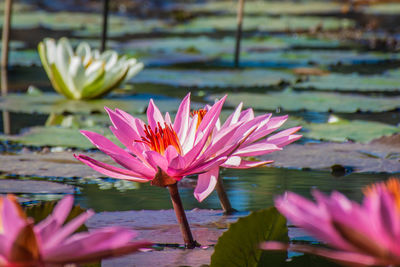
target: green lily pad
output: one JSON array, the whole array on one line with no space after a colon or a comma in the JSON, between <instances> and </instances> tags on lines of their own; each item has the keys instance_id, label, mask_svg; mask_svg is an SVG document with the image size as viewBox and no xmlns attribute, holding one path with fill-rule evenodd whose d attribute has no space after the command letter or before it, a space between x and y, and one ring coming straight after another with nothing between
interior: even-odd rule
<instances>
[{"instance_id":1,"label":"green lily pad","mask_svg":"<svg viewBox=\"0 0 400 267\"><path fill-rule=\"evenodd\" d=\"M85 35L92 36L98 36L101 32L102 15L95 13L71 12L56 12L34 11L28 12L14 12L12 19L12 28L17 29L30 29L39 27L39 26L54 30L75 30L76 35L81 36ZM120 36L129 33L141 33L148 32L158 27L164 26L160 20L143 20L133 19L123 16L110 15L108 23L109 27L109 36ZM3 22L3 12L0 16L0 26Z\"/></svg>"},{"instance_id":2,"label":"green lily pad","mask_svg":"<svg viewBox=\"0 0 400 267\"><path fill-rule=\"evenodd\" d=\"M14 66L22 66L26 67L37 66L41 66L41 63L38 52L35 50L21 50L17 51L10 51L9 56L9 65Z\"/></svg>"},{"instance_id":3,"label":"green lily pad","mask_svg":"<svg viewBox=\"0 0 400 267\"><path fill-rule=\"evenodd\" d=\"M0 110L3 110L16 112L50 114L52 113L61 114L65 112L86 114L105 113L104 107L106 106L112 109L117 108L121 109L129 113L143 113L147 107L151 96L145 95L139 95L120 97L113 97L87 101L68 100L61 96L54 93L45 93L40 96L32 96L25 94L10 94L5 97L0 98ZM177 111L179 106L180 100L172 98L162 98L154 100L159 109L164 112L168 111L170 112ZM193 108L197 108L199 104L193 103Z\"/></svg>"},{"instance_id":4,"label":"green lily pad","mask_svg":"<svg viewBox=\"0 0 400 267\"><path fill-rule=\"evenodd\" d=\"M324 30L335 30L354 27L354 23L352 20L340 18L305 16L281 16L277 17L271 16L253 16L249 17L244 17L243 24L243 30L246 31L253 31L251 30L274 32L291 31L306 31L317 28L320 28ZM199 17L192 20L185 24L180 24L170 30L173 32L189 32L194 33L220 31L232 31L236 30L237 20L235 16L212 16L208 17Z\"/></svg>"},{"instance_id":5,"label":"green lily pad","mask_svg":"<svg viewBox=\"0 0 400 267\"><path fill-rule=\"evenodd\" d=\"M244 10L245 14L267 14L271 15L294 14L310 14L337 13L341 12L342 5L338 3L332 2L303 1L294 3L293 2L265 1L246 1ZM180 5L186 10L194 12L215 12L227 14L236 14L237 10L237 2L233 1L212 1L199 4L192 4Z\"/></svg>"},{"instance_id":6,"label":"green lily pad","mask_svg":"<svg viewBox=\"0 0 400 267\"><path fill-rule=\"evenodd\" d=\"M86 149L95 148L95 146L85 137L80 133L78 129L72 128L54 127L56 126L46 127L33 127L28 130L21 135L15 136L0 135L0 140L7 140L23 144L25 145L43 147L43 146L60 147L70 147L82 149ZM102 128L98 127L86 128L86 127L82 129L98 132L102 134L114 142L118 144L118 141L107 127Z\"/></svg>"},{"instance_id":7,"label":"green lily pad","mask_svg":"<svg viewBox=\"0 0 400 267\"><path fill-rule=\"evenodd\" d=\"M367 6L363 8L363 12L369 14L389 15L396 15L400 14L400 4L398 3L383 3L381 4L376 4Z\"/></svg>"},{"instance_id":8,"label":"green lily pad","mask_svg":"<svg viewBox=\"0 0 400 267\"><path fill-rule=\"evenodd\" d=\"M383 62L389 60L396 60L400 58L398 53L363 52L354 51L352 50L292 50L290 51L277 51L253 53L242 53L240 57L240 62L241 66L302 66L312 64L332 65L341 64L351 64L374 63ZM221 59L221 63L227 64L231 64L232 60L232 55L224 55Z\"/></svg>"},{"instance_id":9,"label":"green lily pad","mask_svg":"<svg viewBox=\"0 0 400 267\"><path fill-rule=\"evenodd\" d=\"M203 55L216 56L222 54L228 54L233 52L235 41L234 37L214 38L203 36L197 37L177 37L163 38L141 39L136 39L129 42L121 43L118 47L119 51L125 53L129 53L132 51L138 52L159 53L174 53L178 52L197 55L199 54ZM335 48L348 46L353 44L347 43L343 41L309 37L302 35L298 35L294 36L273 36L243 39L241 43L241 52L261 51L265 51L281 49L288 49L292 47L312 47Z\"/></svg>"},{"instance_id":10,"label":"green lily pad","mask_svg":"<svg viewBox=\"0 0 400 267\"><path fill-rule=\"evenodd\" d=\"M339 119L332 123L311 123L304 125L306 130L303 134L306 137L314 139L341 142L345 142L349 140L357 142L365 143L369 142L374 139L384 136L390 135L400 132L400 127L398 127L382 123L369 121L355 120L350 121L342 119Z\"/></svg>"},{"instance_id":11,"label":"green lily pad","mask_svg":"<svg viewBox=\"0 0 400 267\"><path fill-rule=\"evenodd\" d=\"M209 71L191 70L150 69L145 69L135 77L132 81L136 83L148 83L163 84L187 87L231 87L246 87L269 86L275 86L280 84L283 82L293 82L297 78L293 75L285 72L266 70L226 70L222 71L216 70Z\"/></svg>"},{"instance_id":12,"label":"green lily pad","mask_svg":"<svg viewBox=\"0 0 400 267\"><path fill-rule=\"evenodd\" d=\"M227 99L226 105L231 106L236 106L241 102L257 110L272 110L281 109L284 111L293 111L306 110L322 112L334 111L338 112L351 113L359 111L366 112L380 112L393 110L400 107L400 97L379 97L377 96L371 97L359 95L353 95L323 92L294 92L289 89L282 92L274 92L266 94L254 93L237 93L229 95ZM210 98L211 100L222 95L211 95Z\"/></svg>"},{"instance_id":13,"label":"green lily pad","mask_svg":"<svg viewBox=\"0 0 400 267\"><path fill-rule=\"evenodd\" d=\"M219 238L212 256L210 267L221 266L247 266L251 267L264 266L276 266L286 260L286 253L275 253L265 252L257 248L262 241L274 241L289 242L288 229L286 225L286 220L274 207L260 211L254 212L248 216L240 219L236 222L230 225L229 229Z\"/></svg>"},{"instance_id":14,"label":"green lily pad","mask_svg":"<svg viewBox=\"0 0 400 267\"><path fill-rule=\"evenodd\" d=\"M308 89L310 88L318 90L352 91L375 92L381 91L390 92L395 92L400 91L400 76L377 75L373 75L345 74L330 74L330 75L310 77L307 81L295 85L295 89Z\"/></svg>"}]
</instances>

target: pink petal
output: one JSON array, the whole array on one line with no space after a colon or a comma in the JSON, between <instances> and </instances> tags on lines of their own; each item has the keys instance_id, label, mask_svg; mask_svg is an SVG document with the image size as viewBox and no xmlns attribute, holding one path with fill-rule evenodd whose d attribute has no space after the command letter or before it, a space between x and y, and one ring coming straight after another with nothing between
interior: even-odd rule
<instances>
[{"instance_id":1,"label":"pink petal","mask_svg":"<svg viewBox=\"0 0 400 267\"><path fill-rule=\"evenodd\" d=\"M85 135L92 143L102 151L108 155L119 164L135 173L139 177L152 177L155 171L149 168L139 160L131 155L123 149L119 147L103 136L97 133L88 131L81 131L81 133Z\"/></svg>"},{"instance_id":2,"label":"pink petal","mask_svg":"<svg viewBox=\"0 0 400 267\"><path fill-rule=\"evenodd\" d=\"M260 167L273 162L272 160L270 161L251 161L241 160L239 165L233 165L229 164L229 158L225 163L221 165L223 167L237 169L245 169L257 167ZM233 158L234 158L234 156L230 157ZM239 156L238 158L240 158Z\"/></svg>"},{"instance_id":3,"label":"pink petal","mask_svg":"<svg viewBox=\"0 0 400 267\"><path fill-rule=\"evenodd\" d=\"M156 105L154 103L152 99L150 99L149 105L147 109L147 113L148 123L153 131L156 129L158 123L160 123L163 127L164 123L164 119L160 111Z\"/></svg>"},{"instance_id":4,"label":"pink petal","mask_svg":"<svg viewBox=\"0 0 400 267\"><path fill-rule=\"evenodd\" d=\"M190 112L190 93L188 93L184 99L182 101L176 114L174 123L173 127L178 136L179 140L183 140L186 135L188 128Z\"/></svg>"},{"instance_id":5,"label":"pink petal","mask_svg":"<svg viewBox=\"0 0 400 267\"><path fill-rule=\"evenodd\" d=\"M199 173L196 187L194 191L194 195L196 199L200 202L201 202L212 193L217 183L219 172L219 167L216 167L205 173L200 174Z\"/></svg>"},{"instance_id":6,"label":"pink petal","mask_svg":"<svg viewBox=\"0 0 400 267\"><path fill-rule=\"evenodd\" d=\"M121 179L138 182L147 182L153 178L155 174L155 171L154 174L150 177L137 177L140 176L136 173L132 171L124 169L119 168L96 160L84 155L74 155L75 159L76 158L93 169L107 176L119 179Z\"/></svg>"},{"instance_id":7,"label":"pink petal","mask_svg":"<svg viewBox=\"0 0 400 267\"><path fill-rule=\"evenodd\" d=\"M156 171L158 170L157 167L160 167L162 170L167 171L168 167L168 162L166 158L161 155L157 152L153 151L147 151L145 152L146 160L154 169Z\"/></svg>"},{"instance_id":8,"label":"pink petal","mask_svg":"<svg viewBox=\"0 0 400 267\"><path fill-rule=\"evenodd\" d=\"M235 156L239 156L243 157L250 156L256 156L263 155L276 151L282 150L282 148L270 143L266 143L260 142L250 145L248 145L244 147L237 150L237 151L232 154Z\"/></svg>"}]
</instances>

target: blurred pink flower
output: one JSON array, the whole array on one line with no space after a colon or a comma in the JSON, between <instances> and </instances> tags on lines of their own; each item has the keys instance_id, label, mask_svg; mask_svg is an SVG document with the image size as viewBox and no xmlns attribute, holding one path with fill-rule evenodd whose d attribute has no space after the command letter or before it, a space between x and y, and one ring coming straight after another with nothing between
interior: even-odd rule
<instances>
[{"instance_id":1,"label":"blurred pink flower","mask_svg":"<svg viewBox=\"0 0 400 267\"><path fill-rule=\"evenodd\" d=\"M205 173L200 174L194 194L198 201L204 200L214 189L217 183L220 167L242 169L252 168L264 165L274 161L251 161L243 159L243 157L251 157L264 155L275 151L282 150L283 147L299 139L303 135L295 134L302 127L295 127L281 131L275 134L267 136L282 126L289 116L272 117L272 114L265 114L255 117L251 108L242 111L243 103L240 103L236 109L227 119L221 127L218 122L212 136L212 142L215 142L225 136L229 133L230 137L224 141L227 148L232 146L236 147L229 155L227 160L222 164L216 166L209 171ZM234 133L231 129L235 129Z\"/></svg>"},{"instance_id":2,"label":"blurred pink flower","mask_svg":"<svg viewBox=\"0 0 400 267\"><path fill-rule=\"evenodd\" d=\"M282 197L278 197L275 202L277 209L295 225L302 228L310 234L328 244L331 248L293 244L289 245L276 242L266 242L261 245L262 249L275 250L284 250L289 249L295 251L314 254L328 258L347 266L400 266L400 181L395 179L390 179L387 183L382 182L374 185L365 191L366 195L361 205L353 201L348 200L345 196L338 192L333 192L330 196L326 196L318 191L313 191L313 195L317 202L314 203L296 194L288 192Z\"/></svg>"},{"instance_id":3,"label":"blurred pink flower","mask_svg":"<svg viewBox=\"0 0 400 267\"><path fill-rule=\"evenodd\" d=\"M20 267L41 266L60 266L66 264L72 264L90 262L105 258L122 255L138 251L141 248L148 247L151 243L144 241L132 242L132 238L136 236L135 232L126 228L112 227L73 234L84 222L95 213L90 210L80 215L64 225L63 225L73 205L73 197L68 196L61 200L54 209L53 213L37 225L34 225L32 218L27 218L24 212L17 202L14 196L9 195L7 198L0 198L0 266L16 266Z\"/></svg>"}]
</instances>

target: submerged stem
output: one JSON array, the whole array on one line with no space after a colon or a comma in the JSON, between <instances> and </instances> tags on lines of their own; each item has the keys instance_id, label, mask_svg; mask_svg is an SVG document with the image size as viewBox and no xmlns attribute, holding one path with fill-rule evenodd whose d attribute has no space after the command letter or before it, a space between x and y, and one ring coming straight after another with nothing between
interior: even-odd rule
<instances>
[{"instance_id":1,"label":"submerged stem","mask_svg":"<svg viewBox=\"0 0 400 267\"><path fill-rule=\"evenodd\" d=\"M230 201L224 188L223 183L221 176L220 174L217 180L216 189L219 197L220 203L223 209L225 214L232 214L232 213L237 211L236 209L232 208Z\"/></svg>"},{"instance_id":2,"label":"submerged stem","mask_svg":"<svg viewBox=\"0 0 400 267\"><path fill-rule=\"evenodd\" d=\"M175 184L169 185L167 186L169 191L174 210L175 210L176 215L183 237L186 249L187 248L192 249L200 245L194 240L191 232L190 227L185 214L179 193L177 185L177 183L173 183Z\"/></svg>"}]
</instances>

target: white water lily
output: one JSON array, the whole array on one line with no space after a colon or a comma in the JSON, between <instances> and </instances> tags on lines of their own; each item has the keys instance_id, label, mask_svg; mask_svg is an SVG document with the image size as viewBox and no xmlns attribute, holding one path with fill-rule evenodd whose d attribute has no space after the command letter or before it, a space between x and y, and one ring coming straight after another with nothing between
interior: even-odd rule
<instances>
[{"instance_id":1,"label":"white water lily","mask_svg":"<svg viewBox=\"0 0 400 267\"><path fill-rule=\"evenodd\" d=\"M92 50L87 42L81 42L74 52L67 38L62 38L57 41L48 37L38 44L39 54L44 68L55 90L66 97L72 99L89 99L98 98L108 93L138 73L143 67L143 63L139 62L133 58L128 58L125 56L119 57L116 51L108 50L101 54L98 50Z\"/></svg>"}]
</instances>

